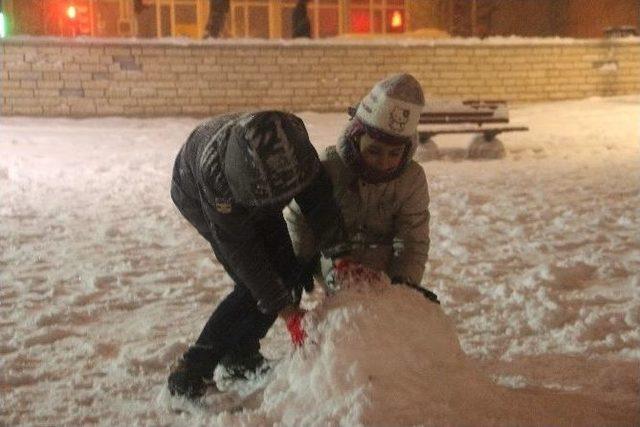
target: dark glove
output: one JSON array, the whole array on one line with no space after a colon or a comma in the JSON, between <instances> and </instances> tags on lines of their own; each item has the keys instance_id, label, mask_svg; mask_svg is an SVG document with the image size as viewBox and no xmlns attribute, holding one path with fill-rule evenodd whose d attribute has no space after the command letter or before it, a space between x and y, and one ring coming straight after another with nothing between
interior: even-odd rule
<instances>
[{"instance_id":1,"label":"dark glove","mask_svg":"<svg viewBox=\"0 0 640 427\"><path fill-rule=\"evenodd\" d=\"M345 243L340 243L330 247L325 248L321 250L322 255L328 258L334 259L343 257L347 255L351 252L352 248L352 244L349 242L343 242Z\"/></svg>"},{"instance_id":2,"label":"dark glove","mask_svg":"<svg viewBox=\"0 0 640 427\"><path fill-rule=\"evenodd\" d=\"M401 284L406 286L421 293L428 300L437 304L441 304L437 296L434 292L420 286L409 283L397 278L392 279L392 284L397 285Z\"/></svg>"},{"instance_id":3,"label":"dark glove","mask_svg":"<svg viewBox=\"0 0 640 427\"><path fill-rule=\"evenodd\" d=\"M300 277L300 282L303 288L307 293L311 293L314 288L314 273L319 263L320 255L318 254L309 262L302 266Z\"/></svg>"},{"instance_id":4,"label":"dark glove","mask_svg":"<svg viewBox=\"0 0 640 427\"><path fill-rule=\"evenodd\" d=\"M316 257L306 264L298 264L294 269L286 280L287 285L294 295L294 301L299 301L303 290L309 293L313 291L314 287L314 279L313 274L316 268L319 258L320 257Z\"/></svg>"}]
</instances>

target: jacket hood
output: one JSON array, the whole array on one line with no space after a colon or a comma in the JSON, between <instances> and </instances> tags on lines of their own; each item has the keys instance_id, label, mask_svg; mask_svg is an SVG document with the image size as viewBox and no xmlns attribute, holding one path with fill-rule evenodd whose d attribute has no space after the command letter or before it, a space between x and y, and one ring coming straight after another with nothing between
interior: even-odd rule
<instances>
[{"instance_id":1,"label":"jacket hood","mask_svg":"<svg viewBox=\"0 0 640 427\"><path fill-rule=\"evenodd\" d=\"M301 119L292 114L276 111L243 114L232 124L224 156L224 172L233 196L238 204L249 207L271 207L285 204L304 189L312 182L319 170L320 164L317 153L311 144L304 124Z\"/></svg>"}]
</instances>

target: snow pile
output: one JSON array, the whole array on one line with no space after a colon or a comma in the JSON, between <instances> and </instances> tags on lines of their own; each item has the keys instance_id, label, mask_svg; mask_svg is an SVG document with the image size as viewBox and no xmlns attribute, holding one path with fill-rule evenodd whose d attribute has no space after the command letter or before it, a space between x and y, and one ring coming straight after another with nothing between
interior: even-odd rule
<instances>
[{"instance_id":1,"label":"snow pile","mask_svg":"<svg viewBox=\"0 0 640 427\"><path fill-rule=\"evenodd\" d=\"M308 322L309 344L281 366L273 383L265 390L263 408L273 420L282 419L288 425L364 424L399 425L414 425L426 421L443 422L462 409L456 402L461 402L474 395L481 400L490 383L477 373L460 349L455 329L439 306L426 300L414 290L378 282L350 287L329 298L319 307L314 320Z\"/></svg>"},{"instance_id":2,"label":"snow pile","mask_svg":"<svg viewBox=\"0 0 640 427\"><path fill-rule=\"evenodd\" d=\"M282 421L286 425L444 425L453 422L469 425L489 425L551 423L584 425L589 424L605 425L624 422L625 416L617 417L614 410L601 402L574 395L568 399L560 393L546 391L524 394L519 391L498 386L483 375L461 349L454 326L440 306L427 300L419 293L407 287L390 285L388 278L382 276L378 281L347 284L338 294L328 298L312 314L306 325L309 335L307 344L277 367L274 378L264 392L264 400L257 412L265 415L268 422Z\"/></svg>"}]
</instances>

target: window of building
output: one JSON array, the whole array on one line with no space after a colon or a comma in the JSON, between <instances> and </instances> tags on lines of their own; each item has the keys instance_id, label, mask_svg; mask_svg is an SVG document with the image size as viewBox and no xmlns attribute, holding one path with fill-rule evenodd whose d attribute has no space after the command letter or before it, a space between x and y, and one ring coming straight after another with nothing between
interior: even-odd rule
<instances>
[{"instance_id":1,"label":"window of building","mask_svg":"<svg viewBox=\"0 0 640 427\"><path fill-rule=\"evenodd\" d=\"M337 0L314 0L309 2L308 10L312 28L312 34L314 38L332 37L339 34L340 25L340 20L339 5Z\"/></svg>"},{"instance_id":2,"label":"window of building","mask_svg":"<svg viewBox=\"0 0 640 427\"><path fill-rule=\"evenodd\" d=\"M269 21L270 6L268 0L236 0L231 3L231 14L232 18L231 25L231 36L236 37L263 38L269 38L270 34Z\"/></svg>"},{"instance_id":3,"label":"window of building","mask_svg":"<svg viewBox=\"0 0 640 427\"><path fill-rule=\"evenodd\" d=\"M137 33L138 37L148 38L152 38L157 37L156 14L156 7L155 6L151 7L148 7L142 10L136 15L137 27Z\"/></svg>"},{"instance_id":4,"label":"window of building","mask_svg":"<svg viewBox=\"0 0 640 427\"><path fill-rule=\"evenodd\" d=\"M292 38L293 30L292 21L292 17L293 11L295 4L295 0L283 0L282 4L281 13L281 32L282 38Z\"/></svg>"},{"instance_id":5,"label":"window of building","mask_svg":"<svg viewBox=\"0 0 640 427\"><path fill-rule=\"evenodd\" d=\"M372 20L371 11L371 0L352 0L350 3L349 18L350 16L350 32L355 33L370 33L371 31Z\"/></svg>"},{"instance_id":6,"label":"window of building","mask_svg":"<svg viewBox=\"0 0 640 427\"><path fill-rule=\"evenodd\" d=\"M95 31L97 36L102 37L114 37L118 35L118 24L120 11L120 7L117 1L103 1L95 3L95 19L96 27Z\"/></svg>"},{"instance_id":7,"label":"window of building","mask_svg":"<svg viewBox=\"0 0 640 427\"><path fill-rule=\"evenodd\" d=\"M198 37L198 17L197 4L191 0L187 2L176 2L174 6L175 16L174 35L177 36L194 37L194 38Z\"/></svg>"},{"instance_id":8,"label":"window of building","mask_svg":"<svg viewBox=\"0 0 640 427\"><path fill-rule=\"evenodd\" d=\"M353 33L403 33L406 29L406 15L405 0L351 0L349 10L349 30Z\"/></svg>"},{"instance_id":9,"label":"window of building","mask_svg":"<svg viewBox=\"0 0 640 427\"><path fill-rule=\"evenodd\" d=\"M321 38L337 36L340 32L340 4L339 0L309 0L307 7L308 14L311 25L311 34L312 38ZM292 38L292 16L297 0L283 0L281 7L281 26L283 38Z\"/></svg>"},{"instance_id":10,"label":"window of building","mask_svg":"<svg viewBox=\"0 0 640 427\"><path fill-rule=\"evenodd\" d=\"M201 38L205 31L209 9L210 0L72 0L80 16L74 20L65 20L63 6L71 3L66 1L40 0L19 0L20 7L15 11L16 33L66 35L70 36L87 34L102 37L170 37L181 36ZM375 33L379 34L400 33L406 31L406 0L308 0L308 13L310 21L312 38L334 37L344 33ZM223 36L259 38L292 38L292 13L297 0L229 0L230 10L226 18Z\"/></svg>"},{"instance_id":11,"label":"window of building","mask_svg":"<svg viewBox=\"0 0 640 427\"><path fill-rule=\"evenodd\" d=\"M161 2L145 9L136 16L138 28L138 36L151 38L160 37L170 37L172 33L171 23L172 19L172 11L169 3L165 4Z\"/></svg>"},{"instance_id":12,"label":"window of building","mask_svg":"<svg viewBox=\"0 0 640 427\"><path fill-rule=\"evenodd\" d=\"M135 19L137 23L137 35L140 37L168 37L181 36L197 38L200 37L201 32L204 27L204 23L202 17L202 0L143 0L141 9L135 13Z\"/></svg>"}]
</instances>

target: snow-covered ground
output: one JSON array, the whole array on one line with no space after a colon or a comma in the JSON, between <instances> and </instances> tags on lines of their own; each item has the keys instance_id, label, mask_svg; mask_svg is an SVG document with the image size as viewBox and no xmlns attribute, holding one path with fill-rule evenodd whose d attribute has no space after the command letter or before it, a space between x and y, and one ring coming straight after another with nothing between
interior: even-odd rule
<instances>
[{"instance_id":1,"label":"snow-covered ground","mask_svg":"<svg viewBox=\"0 0 640 427\"><path fill-rule=\"evenodd\" d=\"M181 118L145 119L104 118L88 120L0 118L0 425L191 425L408 424L443 425L639 425L640 413L640 96L519 105L511 109L512 121L530 125L531 132L503 135L508 157L490 161L466 161L461 154L469 135L439 138L445 159L423 163L430 184L432 246L424 282L439 294L443 306L430 304L408 289L373 286L367 291L349 290L323 302L321 292L305 301L315 308L314 343L293 354L282 324L278 323L262 343L266 355L282 358L261 401L243 413L173 414L159 400L170 363L194 340L217 301L229 291L231 283L203 240L183 220L172 205L168 192L173 157L198 120ZM346 120L345 114L301 113L318 148L333 144Z\"/></svg>"}]
</instances>

